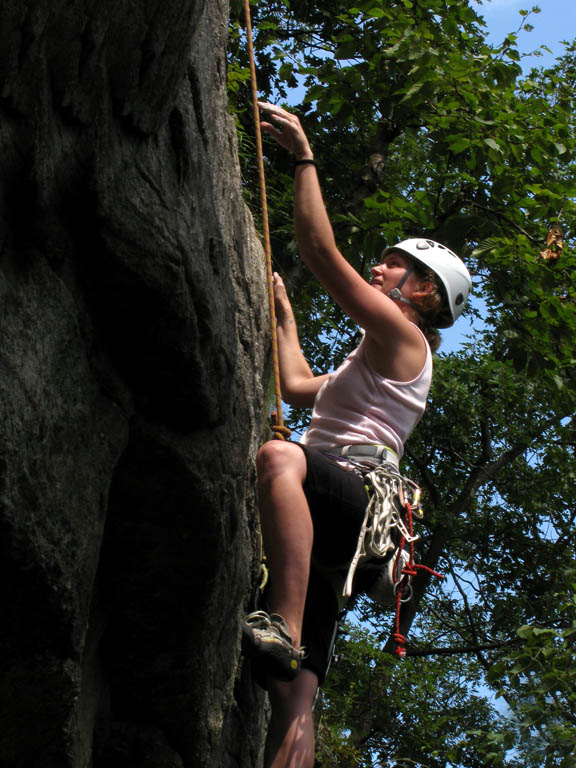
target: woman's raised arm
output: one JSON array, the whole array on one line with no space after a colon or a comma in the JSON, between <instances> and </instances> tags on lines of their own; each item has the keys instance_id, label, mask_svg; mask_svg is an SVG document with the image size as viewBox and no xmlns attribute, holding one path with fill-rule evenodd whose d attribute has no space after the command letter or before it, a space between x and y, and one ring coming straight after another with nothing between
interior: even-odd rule
<instances>
[{"instance_id":1,"label":"woman's raised arm","mask_svg":"<svg viewBox=\"0 0 576 768\"><path fill-rule=\"evenodd\" d=\"M383 291L377 290L363 279L339 251L325 207L315 164L301 161L313 160L313 152L297 116L275 105L260 103L260 107L270 116L272 122L261 122L262 130L275 138L278 143L292 153L296 159L294 190L294 221L300 256L319 281L354 322L366 331L371 361L376 369L392 378L411 378L411 372L421 370L425 356L425 348L421 335L402 309ZM408 355L408 367L404 364Z\"/></svg>"}]
</instances>

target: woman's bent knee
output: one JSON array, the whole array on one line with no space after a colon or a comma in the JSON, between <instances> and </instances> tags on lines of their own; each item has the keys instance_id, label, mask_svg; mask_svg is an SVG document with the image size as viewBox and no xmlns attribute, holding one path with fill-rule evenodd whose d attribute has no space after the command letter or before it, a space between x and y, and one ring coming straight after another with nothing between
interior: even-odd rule
<instances>
[{"instance_id":1,"label":"woman's bent knee","mask_svg":"<svg viewBox=\"0 0 576 768\"><path fill-rule=\"evenodd\" d=\"M279 440L271 440L262 445L257 455L257 469L260 482L265 482L285 473L296 474L303 481L306 475L306 459L303 451L297 444Z\"/></svg>"}]
</instances>

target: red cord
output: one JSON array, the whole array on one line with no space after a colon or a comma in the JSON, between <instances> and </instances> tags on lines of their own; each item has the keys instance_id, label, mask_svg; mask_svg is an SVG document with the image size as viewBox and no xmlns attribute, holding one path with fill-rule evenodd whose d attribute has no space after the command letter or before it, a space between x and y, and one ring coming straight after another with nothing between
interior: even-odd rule
<instances>
[{"instance_id":1,"label":"red cord","mask_svg":"<svg viewBox=\"0 0 576 768\"><path fill-rule=\"evenodd\" d=\"M405 636L400 633L400 615L401 609L402 591L398 588L396 596L396 604L395 627L396 630L393 634L393 639L396 645L395 649L395 653L398 658L401 659L405 658L406 654L406 650L405 646L406 640Z\"/></svg>"},{"instance_id":2,"label":"red cord","mask_svg":"<svg viewBox=\"0 0 576 768\"><path fill-rule=\"evenodd\" d=\"M403 567L399 579L395 581L396 597L395 626L395 630L392 637L396 645L395 650L396 656L400 659L404 659L407 652L405 646L406 642L406 638L400 631L400 619L403 593L405 590L400 587L403 578L406 577L406 587L410 584L411 578L417 575L419 570L425 571L438 578L443 579L443 575L424 565L415 563L415 554L413 532L413 517L410 503L406 500L406 504L408 529L410 537L410 554L408 563ZM396 576L398 563L404 549L405 539L406 538L402 537L394 566L394 576Z\"/></svg>"}]
</instances>

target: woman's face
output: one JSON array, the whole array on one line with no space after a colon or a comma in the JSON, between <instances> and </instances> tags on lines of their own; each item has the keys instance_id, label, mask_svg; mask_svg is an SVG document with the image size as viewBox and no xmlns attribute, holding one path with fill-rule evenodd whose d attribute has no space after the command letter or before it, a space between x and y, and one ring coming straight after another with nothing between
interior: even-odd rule
<instances>
[{"instance_id":1,"label":"woman's face","mask_svg":"<svg viewBox=\"0 0 576 768\"><path fill-rule=\"evenodd\" d=\"M406 271L411 265L410 259L397 251L392 251L386 255L380 264L371 268L372 277L369 284L386 294L397 286L404 276ZM402 287L402 291L405 296L410 296L412 292L418 288L421 281L415 272L412 272Z\"/></svg>"}]
</instances>

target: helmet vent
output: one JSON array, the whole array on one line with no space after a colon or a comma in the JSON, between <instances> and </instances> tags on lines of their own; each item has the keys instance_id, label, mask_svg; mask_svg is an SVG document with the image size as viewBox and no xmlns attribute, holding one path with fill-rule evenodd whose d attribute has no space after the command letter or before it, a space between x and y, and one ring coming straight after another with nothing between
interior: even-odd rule
<instances>
[{"instance_id":1,"label":"helmet vent","mask_svg":"<svg viewBox=\"0 0 576 768\"><path fill-rule=\"evenodd\" d=\"M462 293L460 293L456 296L455 300L455 304L458 306L462 304L464 300L464 297Z\"/></svg>"}]
</instances>

